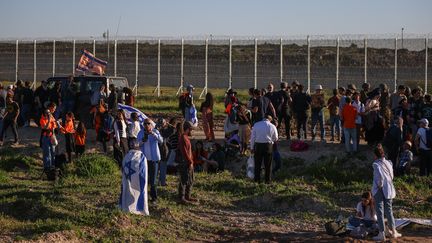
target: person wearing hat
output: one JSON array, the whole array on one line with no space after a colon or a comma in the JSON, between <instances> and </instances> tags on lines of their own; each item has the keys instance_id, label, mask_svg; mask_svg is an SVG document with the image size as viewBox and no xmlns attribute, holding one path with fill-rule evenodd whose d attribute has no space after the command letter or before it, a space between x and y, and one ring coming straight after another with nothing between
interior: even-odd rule
<instances>
[{"instance_id":1,"label":"person wearing hat","mask_svg":"<svg viewBox=\"0 0 432 243\"><path fill-rule=\"evenodd\" d=\"M420 176L428 176L431 174L432 164L432 153L431 149L427 145L427 132L430 128L428 127L429 123L427 119L424 118L419 121L419 128L416 135L415 139L415 143L420 155Z\"/></svg>"},{"instance_id":2,"label":"person wearing hat","mask_svg":"<svg viewBox=\"0 0 432 243\"><path fill-rule=\"evenodd\" d=\"M413 154L411 150L412 144L409 140L406 140L403 145L402 148L402 150L399 157L400 157L399 164L398 164L396 172L397 172L397 175L403 175L410 172L411 164L411 163L413 160Z\"/></svg>"},{"instance_id":3,"label":"person wearing hat","mask_svg":"<svg viewBox=\"0 0 432 243\"><path fill-rule=\"evenodd\" d=\"M315 93L311 95L311 109L312 131L312 141L315 141L316 131L316 126L319 121L321 136L321 142L325 142L325 132L324 123L325 119L324 116L324 112L325 102L324 93L322 93L322 86L320 85L316 85L315 88Z\"/></svg>"},{"instance_id":4,"label":"person wearing hat","mask_svg":"<svg viewBox=\"0 0 432 243\"><path fill-rule=\"evenodd\" d=\"M369 99L365 105L365 118L364 116L365 122L364 124L365 128L365 139L369 145L374 145L383 139L384 135L384 130L382 118L379 113L380 111L380 104L379 100L381 94L378 88L374 90L369 94Z\"/></svg>"},{"instance_id":5,"label":"person wearing hat","mask_svg":"<svg viewBox=\"0 0 432 243\"><path fill-rule=\"evenodd\" d=\"M370 83L363 83L362 86L362 90L360 92L360 101L364 104L365 104L368 98L367 94L368 94L371 87Z\"/></svg>"},{"instance_id":6,"label":"person wearing hat","mask_svg":"<svg viewBox=\"0 0 432 243\"><path fill-rule=\"evenodd\" d=\"M194 125L189 121L185 121L183 124L183 133L179 134L178 145L178 150L181 152L176 157L178 163L179 179L179 190L178 188L179 203L184 204L188 204L198 201L191 197L191 192L194 180L194 161L193 156L192 147L189 136L191 136L192 130L194 129Z\"/></svg>"},{"instance_id":7,"label":"person wearing hat","mask_svg":"<svg viewBox=\"0 0 432 243\"><path fill-rule=\"evenodd\" d=\"M226 109L229 103L230 105L230 101L231 102L233 98L231 97L234 97L235 101L235 103L238 103L239 102L236 96L237 94L237 92L232 89L229 89L226 93L225 99L224 101L225 107Z\"/></svg>"},{"instance_id":8,"label":"person wearing hat","mask_svg":"<svg viewBox=\"0 0 432 243\"><path fill-rule=\"evenodd\" d=\"M182 114L186 121L190 121L190 108L194 106L193 101L193 94L194 86L190 84L186 87L186 92L182 94L179 98L179 109L181 110Z\"/></svg>"}]
</instances>

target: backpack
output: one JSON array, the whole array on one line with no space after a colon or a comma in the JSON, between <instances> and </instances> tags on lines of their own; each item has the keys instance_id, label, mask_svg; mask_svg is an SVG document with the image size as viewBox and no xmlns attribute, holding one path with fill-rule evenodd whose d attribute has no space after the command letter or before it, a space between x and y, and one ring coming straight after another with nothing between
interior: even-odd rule
<instances>
[{"instance_id":1,"label":"backpack","mask_svg":"<svg viewBox=\"0 0 432 243\"><path fill-rule=\"evenodd\" d=\"M300 151L304 151L308 149L309 145L303 141L297 140L299 141L293 141L290 146L291 151L300 152Z\"/></svg>"},{"instance_id":2,"label":"backpack","mask_svg":"<svg viewBox=\"0 0 432 243\"><path fill-rule=\"evenodd\" d=\"M61 171L57 168L54 167L47 169L45 172L46 175L48 180L51 181L55 181L59 178L60 172Z\"/></svg>"},{"instance_id":3,"label":"backpack","mask_svg":"<svg viewBox=\"0 0 432 243\"><path fill-rule=\"evenodd\" d=\"M342 222L331 221L324 224L325 228L327 234L333 236L338 236L343 234L346 232L344 223Z\"/></svg>"},{"instance_id":4,"label":"backpack","mask_svg":"<svg viewBox=\"0 0 432 243\"><path fill-rule=\"evenodd\" d=\"M229 121L233 124L239 123L237 121L237 114L238 112L237 107L233 106L232 105L229 115Z\"/></svg>"},{"instance_id":5,"label":"backpack","mask_svg":"<svg viewBox=\"0 0 432 243\"><path fill-rule=\"evenodd\" d=\"M426 131L426 139L425 144L427 148L432 148L432 129L430 128L426 129L425 127Z\"/></svg>"},{"instance_id":6,"label":"backpack","mask_svg":"<svg viewBox=\"0 0 432 243\"><path fill-rule=\"evenodd\" d=\"M188 95L187 93L184 93L180 95L179 98L179 109L183 111L186 107L187 106L186 101L186 99Z\"/></svg>"},{"instance_id":7,"label":"backpack","mask_svg":"<svg viewBox=\"0 0 432 243\"><path fill-rule=\"evenodd\" d=\"M103 122L103 130L106 134L110 134L114 132L113 131L114 120L113 116L107 113L104 117Z\"/></svg>"}]
</instances>

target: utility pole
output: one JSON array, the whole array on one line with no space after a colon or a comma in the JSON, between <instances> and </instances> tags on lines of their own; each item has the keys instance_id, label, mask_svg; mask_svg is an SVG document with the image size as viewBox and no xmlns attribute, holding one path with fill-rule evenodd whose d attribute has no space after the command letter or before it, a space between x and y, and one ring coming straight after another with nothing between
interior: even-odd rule
<instances>
[{"instance_id":1,"label":"utility pole","mask_svg":"<svg viewBox=\"0 0 432 243\"><path fill-rule=\"evenodd\" d=\"M403 44L404 40L404 34L403 36L404 32L404 28L402 26L401 33L401 49L405 48L404 47L404 42Z\"/></svg>"}]
</instances>

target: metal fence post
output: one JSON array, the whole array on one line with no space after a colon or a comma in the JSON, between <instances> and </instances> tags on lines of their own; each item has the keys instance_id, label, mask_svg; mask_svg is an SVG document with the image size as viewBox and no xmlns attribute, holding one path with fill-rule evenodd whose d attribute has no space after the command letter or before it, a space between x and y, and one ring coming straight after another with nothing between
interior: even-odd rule
<instances>
[{"instance_id":1,"label":"metal fence post","mask_svg":"<svg viewBox=\"0 0 432 243\"><path fill-rule=\"evenodd\" d=\"M311 37L307 36L307 55L308 53L307 60L307 92L310 92L310 85L311 75L311 71L310 54L310 38Z\"/></svg>"},{"instance_id":2,"label":"metal fence post","mask_svg":"<svg viewBox=\"0 0 432 243\"><path fill-rule=\"evenodd\" d=\"M93 39L93 55L96 56L96 41L97 40Z\"/></svg>"},{"instance_id":3,"label":"metal fence post","mask_svg":"<svg viewBox=\"0 0 432 243\"><path fill-rule=\"evenodd\" d=\"M37 53L36 55L37 49L37 42L38 41L34 40L34 65L33 69L34 73L33 72L34 77L33 84L32 83L32 88L36 88L37 71Z\"/></svg>"},{"instance_id":4,"label":"metal fence post","mask_svg":"<svg viewBox=\"0 0 432 243\"><path fill-rule=\"evenodd\" d=\"M367 60L367 38L365 38L364 41L364 83L367 83L367 65L368 67Z\"/></svg>"},{"instance_id":5,"label":"metal fence post","mask_svg":"<svg viewBox=\"0 0 432 243\"><path fill-rule=\"evenodd\" d=\"M280 82L283 82L283 40L284 39L280 38Z\"/></svg>"},{"instance_id":6,"label":"metal fence post","mask_svg":"<svg viewBox=\"0 0 432 243\"><path fill-rule=\"evenodd\" d=\"M255 39L255 45L254 60L254 87L256 90L257 86L257 51L258 47L257 42L258 42L256 38Z\"/></svg>"},{"instance_id":7,"label":"metal fence post","mask_svg":"<svg viewBox=\"0 0 432 243\"><path fill-rule=\"evenodd\" d=\"M428 89L428 38L425 38L425 93L427 93Z\"/></svg>"},{"instance_id":8,"label":"metal fence post","mask_svg":"<svg viewBox=\"0 0 432 243\"><path fill-rule=\"evenodd\" d=\"M76 42L77 41L73 40L73 44L72 59L72 65L73 67L72 74L75 75L75 53L76 49L75 51L76 46Z\"/></svg>"},{"instance_id":9,"label":"metal fence post","mask_svg":"<svg viewBox=\"0 0 432 243\"><path fill-rule=\"evenodd\" d=\"M181 95L182 91L183 93L184 77L184 45L184 40L182 37L181 42L181 56L180 79L180 85L177 91L176 95Z\"/></svg>"},{"instance_id":10,"label":"metal fence post","mask_svg":"<svg viewBox=\"0 0 432 243\"><path fill-rule=\"evenodd\" d=\"M117 40L118 39L114 40L114 75L116 78L117 74Z\"/></svg>"},{"instance_id":11,"label":"metal fence post","mask_svg":"<svg viewBox=\"0 0 432 243\"><path fill-rule=\"evenodd\" d=\"M135 92L135 96L139 95L138 94L138 70L139 54L138 50L139 46L139 42L140 41L136 40L136 54L135 71L135 84L134 88Z\"/></svg>"},{"instance_id":12,"label":"metal fence post","mask_svg":"<svg viewBox=\"0 0 432 243\"><path fill-rule=\"evenodd\" d=\"M199 97L199 99L202 99L204 94L205 96L207 93L208 76L208 37L205 41L205 84L203 89Z\"/></svg>"},{"instance_id":13,"label":"metal fence post","mask_svg":"<svg viewBox=\"0 0 432 243\"><path fill-rule=\"evenodd\" d=\"M18 60L19 56L19 42L20 41L16 40L16 55L15 60L16 58L15 63L15 82L17 82L18 78L18 66L19 58Z\"/></svg>"},{"instance_id":14,"label":"metal fence post","mask_svg":"<svg viewBox=\"0 0 432 243\"><path fill-rule=\"evenodd\" d=\"M397 58L398 53L396 52L398 52L397 41L399 39L395 38L395 59L394 76L394 92L397 92L397 66L398 68L397 63L398 59Z\"/></svg>"},{"instance_id":15,"label":"metal fence post","mask_svg":"<svg viewBox=\"0 0 432 243\"><path fill-rule=\"evenodd\" d=\"M56 49L56 42L57 41L53 40L53 65L52 76L55 76L55 71L56 61L55 57Z\"/></svg>"},{"instance_id":16,"label":"metal fence post","mask_svg":"<svg viewBox=\"0 0 432 243\"><path fill-rule=\"evenodd\" d=\"M157 97L160 97L160 69L161 53L160 51L161 47L161 41L159 38L158 43L158 51L157 68L157 86L154 91L155 93L157 90Z\"/></svg>"},{"instance_id":17,"label":"metal fence post","mask_svg":"<svg viewBox=\"0 0 432 243\"><path fill-rule=\"evenodd\" d=\"M340 41L339 36L336 41L336 83L335 88L337 89L339 85L339 53Z\"/></svg>"},{"instance_id":18,"label":"metal fence post","mask_svg":"<svg viewBox=\"0 0 432 243\"><path fill-rule=\"evenodd\" d=\"M231 89L232 87L232 40L230 37L229 42L229 82L228 89Z\"/></svg>"}]
</instances>

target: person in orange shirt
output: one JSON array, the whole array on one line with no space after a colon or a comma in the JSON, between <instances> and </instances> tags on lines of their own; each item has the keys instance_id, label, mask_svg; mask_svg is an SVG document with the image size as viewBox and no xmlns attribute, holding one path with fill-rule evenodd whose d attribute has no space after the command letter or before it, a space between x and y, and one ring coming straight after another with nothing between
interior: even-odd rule
<instances>
[{"instance_id":1,"label":"person in orange shirt","mask_svg":"<svg viewBox=\"0 0 432 243\"><path fill-rule=\"evenodd\" d=\"M41 135L41 145L43 152L43 162L44 170L46 171L55 166L55 148L57 145L57 140L55 136L54 131L57 127L57 123L55 119L52 114L56 111L56 105L52 102L48 107L43 113L40 119Z\"/></svg>"},{"instance_id":2,"label":"person in orange shirt","mask_svg":"<svg viewBox=\"0 0 432 243\"><path fill-rule=\"evenodd\" d=\"M75 122L74 115L71 111L66 113L66 118L65 122L61 128L60 127L60 131L65 135L65 147L67 155L68 162L72 162L72 154L75 150L75 143L74 139L75 129Z\"/></svg>"},{"instance_id":3,"label":"person in orange shirt","mask_svg":"<svg viewBox=\"0 0 432 243\"><path fill-rule=\"evenodd\" d=\"M75 134L75 152L77 157L81 156L85 151L86 135L86 129L84 123L80 121L78 124Z\"/></svg>"},{"instance_id":4,"label":"person in orange shirt","mask_svg":"<svg viewBox=\"0 0 432 243\"><path fill-rule=\"evenodd\" d=\"M356 120L357 112L356 108L351 104L352 101L350 97L346 97L345 99L346 103L343 108L342 112L343 128L345 139L345 144L346 150L348 153L357 152L357 134L355 120ZM351 140L352 142L352 149L351 146Z\"/></svg>"}]
</instances>

